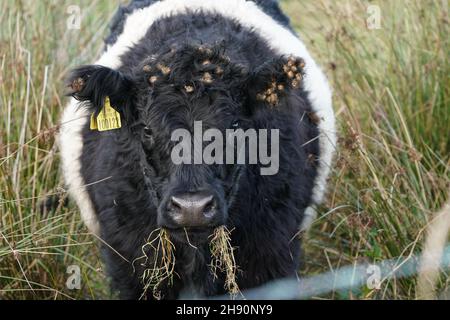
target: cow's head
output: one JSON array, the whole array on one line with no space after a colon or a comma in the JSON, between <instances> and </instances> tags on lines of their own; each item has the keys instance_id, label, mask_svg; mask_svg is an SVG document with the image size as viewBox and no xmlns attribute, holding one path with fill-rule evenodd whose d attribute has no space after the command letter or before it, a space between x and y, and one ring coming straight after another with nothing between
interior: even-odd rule
<instances>
[{"instance_id":1,"label":"cow's head","mask_svg":"<svg viewBox=\"0 0 450 320\"><path fill-rule=\"evenodd\" d=\"M194 148L190 156L191 162L179 163L173 160L173 148L179 147L182 138L173 135L181 129L192 134L188 144L201 143L205 148L209 143L206 136L199 142L194 132L195 124L200 122L203 133L212 128L221 132L223 139L223 156L226 152L226 129L271 129L270 119L276 112L286 112L295 96L288 93L301 85L303 63L301 59L282 57L268 62L252 71L226 56L221 46L210 47L185 45L149 57L132 68L114 70L101 66L85 66L74 70L69 79L70 94L80 101L90 101L93 114L98 114L103 107L105 99L109 97L112 105L121 115L124 125L139 142L141 156L142 174L146 176L149 192L158 206L158 224L171 230L174 236L185 237L186 230L195 238L206 238L214 228L227 223L230 214L229 210L238 191L242 165L221 163L196 163Z\"/></svg>"}]
</instances>

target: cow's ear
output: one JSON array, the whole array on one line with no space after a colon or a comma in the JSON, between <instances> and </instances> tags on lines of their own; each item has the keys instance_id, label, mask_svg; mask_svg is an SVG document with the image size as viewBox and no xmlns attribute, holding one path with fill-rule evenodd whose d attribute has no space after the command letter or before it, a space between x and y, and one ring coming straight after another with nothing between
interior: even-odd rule
<instances>
[{"instance_id":1,"label":"cow's ear","mask_svg":"<svg viewBox=\"0 0 450 320\"><path fill-rule=\"evenodd\" d=\"M303 59L292 56L288 57L283 56L278 58L270 60L262 65L250 75L247 85L247 95L250 109L265 107L276 108L281 105L283 98L289 95L291 91L302 87L304 74L305 63Z\"/></svg>"},{"instance_id":2,"label":"cow's ear","mask_svg":"<svg viewBox=\"0 0 450 320\"><path fill-rule=\"evenodd\" d=\"M86 65L74 69L67 78L66 85L68 90L67 95L71 96L80 101L89 101L94 113L98 114L103 107L106 98L109 97L112 106L118 111L125 115L130 115L130 111L134 85L132 80L120 72L103 66L95 65Z\"/></svg>"}]
</instances>

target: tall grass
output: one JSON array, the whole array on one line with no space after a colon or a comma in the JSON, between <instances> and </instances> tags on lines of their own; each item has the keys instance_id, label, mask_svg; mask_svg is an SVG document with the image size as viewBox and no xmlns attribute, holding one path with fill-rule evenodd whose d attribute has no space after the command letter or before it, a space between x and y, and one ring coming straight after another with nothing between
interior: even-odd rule
<instances>
[{"instance_id":1,"label":"tall grass","mask_svg":"<svg viewBox=\"0 0 450 320\"><path fill-rule=\"evenodd\" d=\"M285 2L285 7L290 9L296 25L319 59L326 67L334 87L334 103L338 118L340 134L338 154L328 200L307 239L306 273L316 273L328 268L333 270L342 265L377 261L399 257L409 257L421 251L425 227L434 213L443 205L450 191L450 143L449 68L448 64L449 44L448 8L445 1L378 1L381 11L381 29L368 29L366 24L368 1L299 1L294 4ZM380 291L362 288L353 292L336 292L332 298L413 298L415 294L415 277L404 280L383 281ZM441 288L448 286L448 275L443 274Z\"/></svg>"},{"instance_id":2,"label":"tall grass","mask_svg":"<svg viewBox=\"0 0 450 320\"><path fill-rule=\"evenodd\" d=\"M2 1L0 5L0 241L0 298L32 299L93 298L107 296L107 289L98 256L98 250L94 239L83 226L76 209L59 205L57 211L41 213L39 207L48 195L58 194L64 198L65 192L59 173L59 155L55 142L60 114L64 106L61 82L70 65L92 61L102 47L101 41L106 28L106 23L117 6L107 1L83 1L82 30L69 30L66 26L69 1ZM67 267L73 264L81 266L83 288L79 291L66 290Z\"/></svg>"},{"instance_id":3,"label":"tall grass","mask_svg":"<svg viewBox=\"0 0 450 320\"><path fill-rule=\"evenodd\" d=\"M449 25L447 2L414 0L378 1L381 11L381 30L369 30L366 25L368 1L286 0L281 3L317 59L325 68L334 89L334 104L338 117L340 144L326 203L320 210L319 218L304 239L306 248L304 274L312 275L361 262L374 262L399 257L405 258L420 252L427 224L432 214L444 204L450 188L450 128L448 44ZM99 257L97 241L82 224L76 208L59 205L55 211L41 213L38 206L51 194L66 195L59 173L59 153L55 145L59 117L64 105L61 81L70 66L93 61L102 48L101 40L106 34L106 25L118 4L107 0L75 1L82 9L81 31L67 29L67 9L74 1L59 0L35 1L0 1L0 299L90 299L111 297ZM349 292L335 292L325 298L380 298L411 299L415 297L416 278L384 281L379 291L362 287ZM72 264L79 265L82 271L81 290L67 290L67 267ZM443 272L439 286L440 290L449 289L449 276Z\"/></svg>"}]
</instances>

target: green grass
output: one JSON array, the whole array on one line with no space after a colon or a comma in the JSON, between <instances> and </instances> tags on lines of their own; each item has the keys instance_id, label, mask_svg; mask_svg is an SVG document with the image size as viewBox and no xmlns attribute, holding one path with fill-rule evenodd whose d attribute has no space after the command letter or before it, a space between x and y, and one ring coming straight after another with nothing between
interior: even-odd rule
<instances>
[{"instance_id":1,"label":"green grass","mask_svg":"<svg viewBox=\"0 0 450 320\"><path fill-rule=\"evenodd\" d=\"M450 51L447 1L404 0L371 2L367 1L286 0L281 3L291 17L294 25L330 78L334 91L334 105L338 120L340 143L326 203L320 210L320 218L305 238L306 253L304 274L313 275L361 262L372 263L401 256L405 258L420 253L428 221L447 199L450 186L450 124L448 55ZM81 222L76 208L60 206L55 212L40 213L38 204L50 194L65 194L59 171L59 152L54 145L58 122L64 104L62 79L71 66L94 61L102 48L101 40L106 34L106 25L118 4L107 0L81 1L17 1L7 0L0 3L0 299L84 299L111 298L98 251L98 240L90 234ZM344 299L415 299L416 277L383 281L380 290L358 289L330 294L325 298ZM72 264L80 265L82 272L82 290L66 290L66 267ZM81 30L67 30L67 6L79 3L83 13ZM381 30L370 30L366 27L367 5L379 3L381 10ZM450 286L448 274L443 273L438 288L443 291Z\"/></svg>"}]
</instances>

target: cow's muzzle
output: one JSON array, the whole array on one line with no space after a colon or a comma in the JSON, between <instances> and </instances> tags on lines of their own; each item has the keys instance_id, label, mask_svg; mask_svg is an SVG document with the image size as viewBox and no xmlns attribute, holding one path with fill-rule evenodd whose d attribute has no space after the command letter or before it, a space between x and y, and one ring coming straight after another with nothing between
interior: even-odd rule
<instances>
[{"instance_id":1,"label":"cow's muzzle","mask_svg":"<svg viewBox=\"0 0 450 320\"><path fill-rule=\"evenodd\" d=\"M200 191L196 192L177 193L169 196L161 203L158 214L158 224L163 227L170 229L181 229L185 228L192 229L205 229L214 228L225 223L225 213L217 198L213 193L206 191Z\"/></svg>"}]
</instances>

